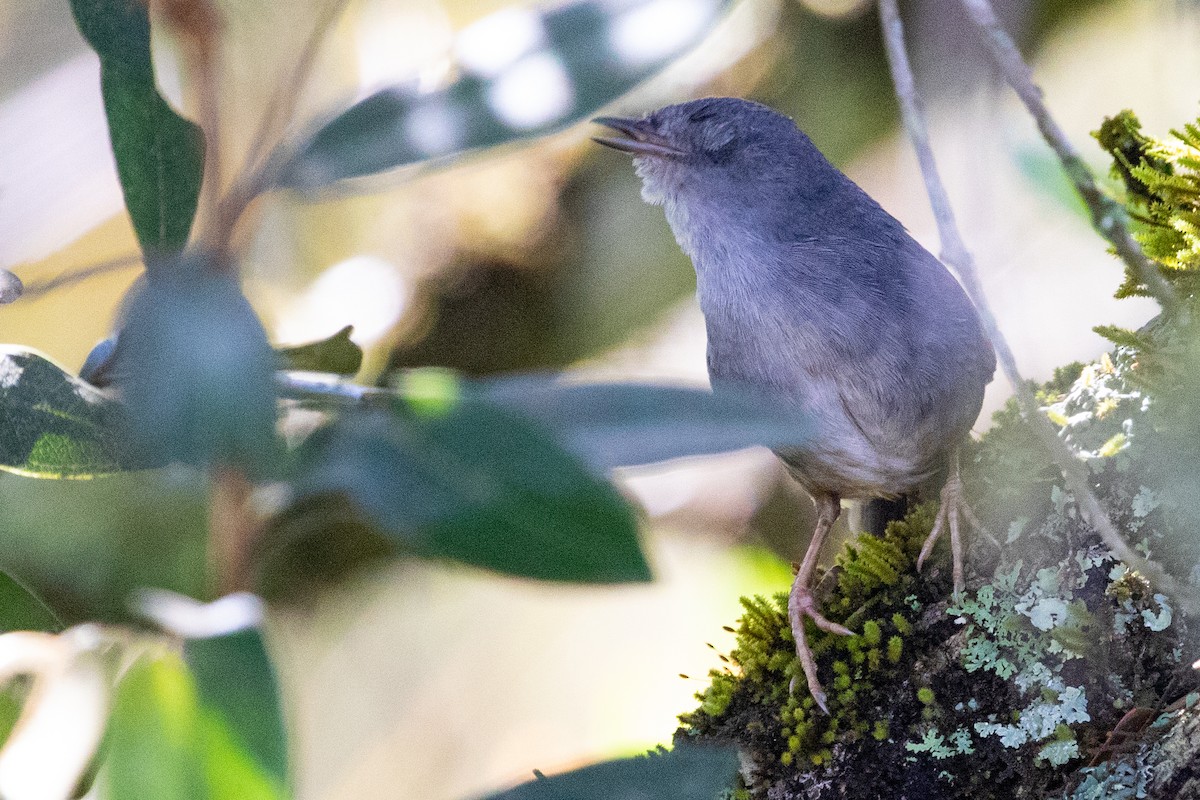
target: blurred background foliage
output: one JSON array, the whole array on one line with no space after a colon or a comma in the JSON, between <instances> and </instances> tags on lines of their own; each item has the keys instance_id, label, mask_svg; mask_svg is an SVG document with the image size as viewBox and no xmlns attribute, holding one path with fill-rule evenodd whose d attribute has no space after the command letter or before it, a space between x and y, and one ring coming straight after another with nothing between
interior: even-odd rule
<instances>
[{"instance_id":1,"label":"blurred background foliage","mask_svg":"<svg viewBox=\"0 0 1200 800\"><path fill-rule=\"evenodd\" d=\"M326 798L463 797L546 770L639 751L667 739L700 683L678 675L704 675L717 661L710 643L738 613L737 596L785 586L809 506L764 451L623 474L622 488L642 506L654 584L606 588L545 586L423 561L394 564L338 591L282 606L269 617L270 640L287 698L300 797ZM695 278L658 211L642 205L628 161L590 145L586 124L433 167L403 168L312 197L282 191L259 200L241 234L246 289L273 342L286 345L332 335L350 323L367 354L360 380L382 382L403 366L445 365L475 376L567 367L592 375L703 381L703 327L691 296ZM1092 325L1140 326L1154 309L1141 301L1111 302L1122 272L1093 233L1030 122L994 78L956 3L919 0L903 4L917 76L931 107L934 143L993 304L1027 374L1045 379L1054 367L1104 349ZM897 114L872 5L856 0L741 0L695 50L614 104L616 113L637 113L694 95L729 94L759 99L793 116L824 151L935 251L934 229ZM61 0L10 0L0 10L0 263L31 283L137 252L137 237L123 207L99 93L98 66ZM1102 173L1108 161L1086 136L1104 117L1134 106L1146 130L1157 134L1195 115L1200 92L1200 6L1192 0L1006 0L997 8L1029 56L1065 129ZM93 564L95 587L64 582L57 606L123 611L110 591L148 585L197 587L203 518L194 482L180 475L110 479L87 486L40 483L0 474L0 529L26 552L58 548L57 559ZM305 89L288 99L300 129L386 84L437 82L446 71L456 31L510 4L499 0L351 0L331 27ZM219 149L227 183L252 147L259 118L330 5L327 0L275 3L223 0L219 97L224 124ZM0 339L34 347L73 371L108 330L137 270L130 267L0 309ZM186 117L196 114L195 85L182 68L184 45L156 25L152 44L159 89ZM150 529L176 530L172 551L148 553L143 564L113 563L103 532L154 541ZM999 380L988 393L991 410L1009 393ZM108 518L82 518L80 509L108 504Z\"/></svg>"}]
</instances>

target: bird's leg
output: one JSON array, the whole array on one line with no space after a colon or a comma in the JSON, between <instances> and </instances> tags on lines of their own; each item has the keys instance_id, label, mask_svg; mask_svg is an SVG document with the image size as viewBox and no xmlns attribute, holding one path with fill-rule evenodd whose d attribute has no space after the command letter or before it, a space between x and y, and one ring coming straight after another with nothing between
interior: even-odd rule
<instances>
[{"instance_id":1,"label":"bird's leg","mask_svg":"<svg viewBox=\"0 0 1200 800\"><path fill-rule=\"evenodd\" d=\"M816 526L804 558L798 570L790 592L788 606L789 618L794 637L797 656L804 672L810 692L819 707L827 713L826 696L818 677L816 663L807 641L804 622L805 617L811 618L818 628L834 634L851 635L851 631L843 626L828 620L817 611L811 591L812 578L824 540L840 514L840 498L835 495L817 495L814 499L818 514Z\"/></svg>"},{"instance_id":2,"label":"bird's leg","mask_svg":"<svg viewBox=\"0 0 1200 800\"><path fill-rule=\"evenodd\" d=\"M963 535L960 529L960 523L963 519L971 527L978 531L983 531L983 527L965 500L959 466L959 457L956 450L952 460L949 477L941 492L941 504L933 527L923 546L917 561L918 571L922 568L925 561L932 552L934 545L944 529L949 529L953 569L953 591L956 596L962 593L965 586L963 544Z\"/></svg>"}]
</instances>

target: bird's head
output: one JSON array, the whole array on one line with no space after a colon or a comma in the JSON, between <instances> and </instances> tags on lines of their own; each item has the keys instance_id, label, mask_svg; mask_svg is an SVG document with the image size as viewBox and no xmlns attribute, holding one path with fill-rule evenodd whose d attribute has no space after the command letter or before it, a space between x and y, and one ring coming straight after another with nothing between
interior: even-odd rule
<instances>
[{"instance_id":1,"label":"bird's head","mask_svg":"<svg viewBox=\"0 0 1200 800\"><path fill-rule=\"evenodd\" d=\"M790 119L761 104L735 98L708 98L665 107L639 118L601 117L594 121L612 129L621 135L594 137L598 143L632 154L638 174L643 180L643 198L652 204L692 203L706 199L718 202L754 201L769 193L779 196L779 181L795 181L804 164L798 162L811 153L821 162L825 161Z\"/></svg>"}]
</instances>

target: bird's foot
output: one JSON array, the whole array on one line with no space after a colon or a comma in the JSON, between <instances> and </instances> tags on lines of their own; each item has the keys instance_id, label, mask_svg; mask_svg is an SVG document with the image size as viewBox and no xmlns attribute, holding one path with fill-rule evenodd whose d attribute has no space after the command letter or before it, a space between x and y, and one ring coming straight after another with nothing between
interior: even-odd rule
<instances>
[{"instance_id":1,"label":"bird's foot","mask_svg":"<svg viewBox=\"0 0 1200 800\"><path fill-rule=\"evenodd\" d=\"M849 629L824 617L816 608L816 604L807 583L806 576L802 573L797 575L790 594L788 605L789 618L794 637L797 656L801 664L809 690L813 698L822 711L828 714L826 695L817 675L817 666L811 649L808 644L805 628L805 617L810 618L819 629L838 635L854 635Z\"/></svg>"},{"instance_id":2,"label":"bird's foot","mask_svg":"<svg viewBox=\"0 0 1200 800\"><path fill-rule=\"evenodd\" d=\"M918 571L922 568L924 563L931 553L937 540L945 529L949 529L953 571L953 590L955 596L959 596L965 587L963 534L960 524L965 521L968 526L978 532L982 532L984 528L965 500L962 480L955 468L941 492L941 504L932 529L923 546L917 561Z\"/></svg>"}]
</instances>

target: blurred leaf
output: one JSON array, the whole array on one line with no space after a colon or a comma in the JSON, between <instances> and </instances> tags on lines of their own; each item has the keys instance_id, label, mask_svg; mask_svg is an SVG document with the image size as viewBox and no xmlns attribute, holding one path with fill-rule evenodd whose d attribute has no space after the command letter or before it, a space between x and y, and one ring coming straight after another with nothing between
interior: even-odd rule
<instances>
[{"instance_id":1,"label":"blurred leaf","mask_svg":"<svg viewBox=\"0 0 1200 800\"><path fill-rule=\"evenodd\" d=\"M39 597L8 574L0 572L0 632L25 631L59 632L65 627L59 618Z\"/></svg>"},{"instance_id":2,"label":"blurred leaf","mask_svg":"<svg viewBox=\"0 0 1200 800\"><path fill-rule=\"evenodd\" d=\"M147 462L130 448L123 411L119 404L85 382L72 376L42 356L19 348L0 346L0 460L0 470L44 478L85 477L145 466Z\"/></svg>"},{"instance_id":3,"label":"blurred leaf","mask_svg":"<svg viewBox=\"0 0 1200 800\"><path fill-rule=\"evenodd\" d=\"M46 481L0 475L0 542L0 567L39 595L60 619L68 623L82 621L124 621L130 618L127 602L132 592L143 587L159 587L202 598L207 590L206 555L207 520L205 483L200 476L171 470L160 472L133 472L91 481Z\"/></svg>"},{"instance_id":4,"label":"blurred leaf","mask_svg":"<svg viewBox=\"0 0 1200 800\"><path fill-rule=\"evenodd\" d=\"M203 171L204 139L199 127L177 115L157 91L151 58L149 17L146 3L129 0L70 0L79 31L101 58L101 88L118 172L127 206L142 249L148 253L180 250L187 241L194 218Z\"/></svg>"},{"instance_id":5,"label":"blurred leaf","mask_svg":"<svg viewBox=\"0 0 1200 800\"><path fill-rule=\"evenodd\" d=\"M716 394L703 389L635 384L565 384L549 376L526 376L492 381L482 386L485 398L530 418L551 431L566 448L595 469L604 471L621 466L640 465L688 456L718 453L758 445L775 448L801 445L808 439L812 424L797 412L763 397L726 390Z\"/></svg>"},{"instance_id":6,"label":"blurred leaf","mask_svg":"<svg viewBox=\"0 0 1200 800\"><path fill-rule=\"evenodd\" d=\"M717 800L733 785L738 765L736 750L704 746L677 746L673 751L601 763L560 775L536 779L513 789L490 796L487 800L651 800Z\"/></svg>"},{"instance_id":7,"label":"blurred leaf","mask_svg":"<svg viewBox=\"0 0 1200 800\"><path fill-rule=\"evenodd\" d=\"M195 678L201 700L223 720L239 750L246 752L261 771L275 779L279 785L286 785L288 779L286 735L276 676L260 631L255 628L245 628L221 636L187 639L183 654Z\"/></svg>"},{"instance_id":8,"label":"blurred leaf","mask_svg":"<svg viewBox=\"0 0 1200 800\"><path fill-rule=\"evenodd\" d=\"M359 371L363 358L363 350L350 339L354 327L348 325L329 338L311 343L290 347L277 349L277 353L284 363L283 369L331 373L343 375L354 375Z\"/></svg>"},{"instance_id":9,"label":"blurred leaf","mask_svg":"<svg viewBox=\"0 0 1200 800\"><path fill-rule=\"evenodd\" d=\"M1013 154L1013 158L1019 172L1036 192L1054 205L1089 223L1091 219L1089 210L1066 173L1057 157L1038 142L1038 146L1026 146L1018 148Z\"/></svg>"},{"instance_id":10,"label":"blurred leaf","mask_svg":"<svg viewBox=\"0 0 1200 800\"><path fill-rule=\"evenodd\" d=\"M108 385L110 381L109 370L111 369L118 339L115 335L99 341L89 352L79 372L79 378L95 387L101 388Z\"/></svg>"},{"instance_id":11,"label":"blurred leaf","mask_svg":"<svg viewBox=\"0 0 1200 800\"><path fill-rule=\"evenodd\" d=\"M353 507L345 496L341 493L308 495L268 521L260 540L261 551L255 559L259 569L254 589L270 603L302 603L314 600L324 591L340 585L352 574L389 561L397 552L394 542Z\"/></svg>"},{"instance_id":12,"label":"blurred leaf","mask_svg":"<svg viewBox=\"0 0 1200 800\"><path fill-rule=\"evenodd\" d=\"M145 284L131 301L115 355L114 381L127 405L134 433L149 452L164 460L204 467L217 463L239 465L256 474L264 471L278 452L274 429L275 418L274 373L277 363L262 326L230 272L220 268L206 255L192 255L151 264Z\"/></svg>"},{"instance_id":13,"label":"blurred leaf","mask_svg":"<svg viewBox=\"0 0 1200 800\"><path fill-rule=\"evenodd\" d=\"M385 89L361 101L319 129L281 169L278 186L309 190L346 178L367 175L411 163L557 130L581 119L620 96L700 40L726 5L722 0L681 0L671 4L666 18L658 0L620 0L616 3L577 0L543 9L509 8L484 17L460 33L456 45L456 81L439 90L422 94L402 88Z\"/></svg>"},{"instance_id":14,"label":"blurred leaf","mask_svg":"<svg viewBox=\"0 0 1200 800\"><path fill-rule=\"evenodd\" d=\"M23 284L19 277L7 270L0 269L0 305L11 303L18 299L22 294L24 290Z\"/></svg>"},{"instance_id":15,"label":"blurred leaf","mask_svg":"<svg viewBox=\"0 0 1200 800\"><path fill-rule=\"evenodd\" d=\"M11 682L0 690L0 743L6 742L18 722L28 695L28 684L24 681Z\"/></svg>"},{"instance_id":16,"label":"blurred leaf","mask_svg":"<svg viewBox=\"0 0 1200 800\"><path fill-rule=\"evenodd\" d=\"M144 657L131 667L119 685L106 736L106 773L110 796L116 798L155 798L159 800L198 800L207 796L203 762L198 730L199 709L192 680L177 657L169 655L161 658Z\"/></svg>"},{"instance_id":17,"label":"blurred leaf","mask_svg":"<svg viewBox=\"0 0 1200 800\"><path fill-rule=\"evenodd\" d=\"M158 800L275 800L287 794L262 773L231 737L222 719L202 703L191 675L174 654L144 657L130 668L118 688L106 742L106 774L108 796L115 798L152 798Z\"/></svg>"},{"instance_id":18,"label":"blurred leaf","mask_svg":"<svg viewBox=\"0 0 1200 800\"><path fill-rule=\"evenodd\" d=\"M452 405L431 413L427 404L415 411L398 401L390 410L353 410L311 436L300 450L300 477L297 487L300 497L341 491L401 546L422 555L449 558L506 573L542 579L585 582L648 581L650 574L639 545L634 515L612 487L593 476L532 424L466 394Z\"/></svg>"}]
</instances>

